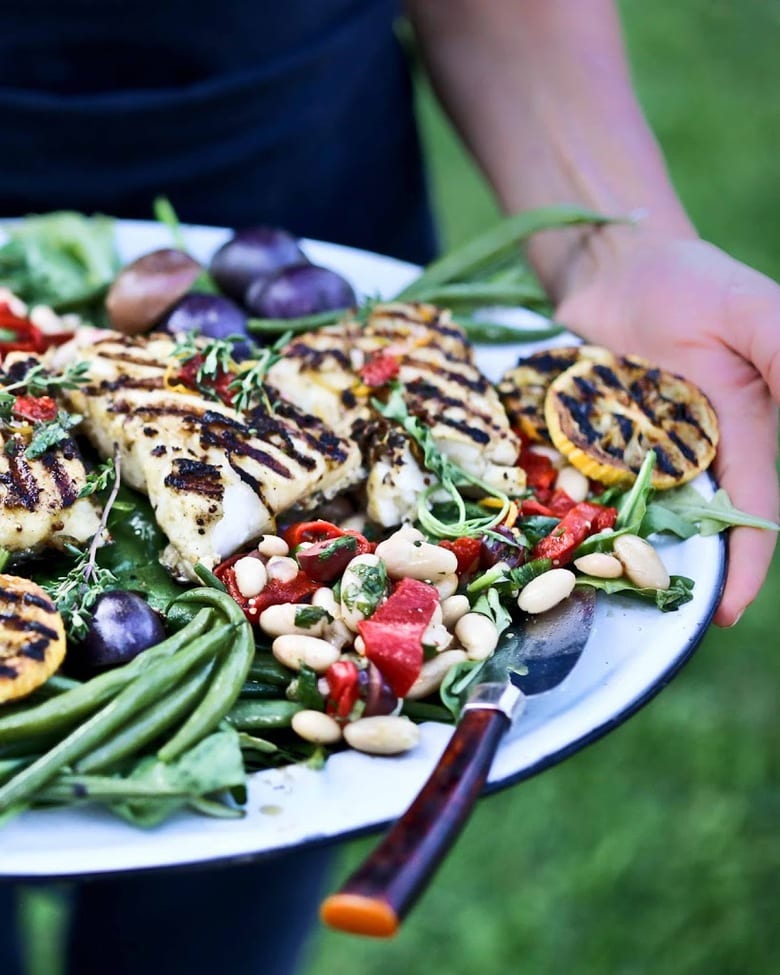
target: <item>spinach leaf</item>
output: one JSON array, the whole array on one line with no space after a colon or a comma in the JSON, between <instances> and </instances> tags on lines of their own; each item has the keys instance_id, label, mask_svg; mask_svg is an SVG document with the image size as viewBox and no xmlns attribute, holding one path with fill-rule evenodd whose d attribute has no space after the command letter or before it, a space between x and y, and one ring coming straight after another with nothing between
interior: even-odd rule
<instances>
[{"instance_id":1,"label":"spinach leaf","mask_svg":"<svg viewBox=\"0 0 780 975\"><path fill-rule=\"evenodd\" d=\"M691 600L694 583L692 579L682 576L671 576L668 589L660 590L638 587L624 577L613 579L606 579L589 576L578 576L577 581L578 585L586 585L610 594L618 593L652 602L663 612L673 611Z\"/></svg>"}]
</instances>

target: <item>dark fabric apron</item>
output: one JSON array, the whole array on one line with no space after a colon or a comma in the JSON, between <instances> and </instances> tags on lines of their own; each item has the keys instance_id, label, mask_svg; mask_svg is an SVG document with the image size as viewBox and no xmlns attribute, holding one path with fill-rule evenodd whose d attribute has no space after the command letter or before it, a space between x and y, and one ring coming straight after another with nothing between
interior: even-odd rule
<instances>
[{"instance_id":1,"label":"dark fabric apron","mask_svg":"<svg viewBox=\"0 0 780 975\"><path fill-rule=\"evenodd\" d=\"M105 212L124 217L150 218L153 196L166 193L183 220L239 227L261 222L284 226L298 234L323 238L422 261L432 256L434 241L412 109L412 95L406 62L394 33L397 0L222 0L216 3L191 0L0 0L0 216L64 208Z\"/></svg>"}]
</instances>

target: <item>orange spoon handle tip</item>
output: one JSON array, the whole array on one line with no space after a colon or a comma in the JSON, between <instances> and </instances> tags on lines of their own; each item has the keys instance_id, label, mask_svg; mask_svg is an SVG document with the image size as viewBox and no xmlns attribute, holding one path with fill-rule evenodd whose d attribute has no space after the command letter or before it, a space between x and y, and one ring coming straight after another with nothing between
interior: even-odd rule
<instances>
[{"instance_id":1,"label":"orange spoon handle tip","mask_svg":"<svg viewBox=\"0 0 780 975\"><path fill-rule=\"evenodd\" d=\"M333 928L344 932L380 938L392 937L398 931L400 920L395 911L386 901L359 894L337 893L326 898L321 906L320 915L323 922Z\"/></svg>"}]
</instances>

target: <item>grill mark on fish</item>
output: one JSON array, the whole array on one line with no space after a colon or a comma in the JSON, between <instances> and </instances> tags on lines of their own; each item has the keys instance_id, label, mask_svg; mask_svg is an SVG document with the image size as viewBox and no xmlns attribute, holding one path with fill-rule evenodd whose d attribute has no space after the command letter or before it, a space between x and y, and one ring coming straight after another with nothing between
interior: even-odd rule
<instances>
[{"instance_id":1,"label":"grill mark on fish","mask_svg":"<svg viewBox=\"0 0 780 975\"><path fill-rule=\"evenodd\" d=\"M285 349L285 356L300 359L307 369L320 369L327 358L332 358L342 368L346 370L351 369L349 355L337 345L321 348L309 345L301 340L297 340Z\"/></svg>"},{"instance_id":2,"label":"grill mark on fish","mask_svg":"<svg viewBox=\"0 0 780 975\"><path fill-rule=\"evenodd\" d=\"M453 418L445 414L441 414L436 417L437 422L445 425L462 433L475 442L483 445L489 443L491 437L484 430L469 425L466 421Z\"/></svg>"},{"instance_id":3,"label":"grill mark on fish","mask_svg":"<svg viewBox=\"0 0 780 975\"><path fill-rule=\"evenodd\" d=\"M70 507L78 498L78 492L74 480L68 473L57 454L48 450L40 459L43 465L49 472L64 508Z\"/></svg>"},{"instance_id":4,"label":"grill mark on fish","mask_svg":"<svg viewBox=\"0 0 780 975\"><path fill-rule=\"evenodd\" d=\"M444 368L438 365L436 369L437 378L468 388L472 392L483 394L487 391L489 384L485 377L478 373L472 377L465 375L461 372ZM411 356L403 360L403 366L409 366L419 369L425 373L432 373L433 369L431 363L424 360L419 360Z\"/></svg>"},{"instance_id":5,"label":"grill mark on fish","mask_svg":"<svg viewBox=\"0 0 780 975\"><path fill-rule=\"evenodd\" d=\"M421 378L410 381L406 386L406 390L412 396L428 402L430 406L450 407L460 409L478 419L488 428L495 428L492 417L475 409L465 398L454 396L444 392L430 379ZM434 416L430 416L430 423L446 420L439 411ZM432 411L428 409L428 415Z\"/></svg>"},{"instance_id":6,"label":"grill mark on fish","mask_svg":"<svg viewBox=\"0 0 780 975\"><path fill-rule=\"evenodd\" d=\"M164 486L178 490L186 491L221 500L224 494L224 488L218 468L204 462L185 458L178 458L173 461L170 473L164 479Z\"/></svg>"},{"instance_id":7,"label":"grill mark on fish","mask_svg":"<svg viewBox=\"0 0 780 975\"><path fill-rule=\"evenodd\" d=\"M18 675L18 670L11 666L5 663L0 662L0 677L11 679L15 679Z\"/></svg>"},{"instance_id":8,"label":"grill mark on fish","mask_svg":"<svg viewBox=\"0 0 780 975\"><path fill-rule=\"evenodd\" d=\"M8 458L8 471L3 480L8 484L8 495L5 502L6 507L22 507L29 511L33 511L37 508L41 494L41 489L36 480L31 466L24 457L25 444L19 437L12 437L6 444L6 454Z\"/></svg>"}]
</instances>

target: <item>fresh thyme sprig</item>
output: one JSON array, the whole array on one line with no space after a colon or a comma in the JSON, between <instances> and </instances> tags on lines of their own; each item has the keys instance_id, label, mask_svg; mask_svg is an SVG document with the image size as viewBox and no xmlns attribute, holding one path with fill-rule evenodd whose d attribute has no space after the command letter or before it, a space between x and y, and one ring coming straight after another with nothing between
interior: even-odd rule
<instances>
[{"instance_id":1,"label":"fresh thyme sprig","mask_svg":"<svg viewBox=\"0 0 780 975\"><path fill-rule=\"evenodd\" d=\"M112 489L104 507L98 527L87 549L82 551L70 545L67 550L78 557L76 562L64 577L44 587L55 603L62 617L68 636L74 640L81 640L87 632L91 615L90 611L101 594L116 587L118 580L112 571L97 565L97 552L103 540L110 512L116 500L120 485L120 451L116 447L111 465L114 477Z\"/></svg>"},{"instance_id":2,"label":"fresh thyme sprig","mask_svg":"<svg viewBox=\"0 0 780 975\"><path fill-rule=\"evenodd\" d=\"M501 523L509 512L510 500L507 495L466 471L441 453L429 428L417 417L410 414L403 397L401 384L394 382L390 384L390 394L385 404L373 398L372 406L385 417L398 423L419 447L423 456L423 466L437 477L439 483L431 486L422 494L418 503L418 520L423 530L436 537L451 538L481 534ZM502 506L490 517L467 517L464 501L458 489L462 484L479 488L487 496L497 498ZM457 515L456 520L444 522L433 514L429 503L433 495L443 490L447 493L456 507Z\"/></svg>"},{"instance_id":3,"label":"fresh thyme sprig","mask_svg":"<svg viewBox=\"0 0 780 975\"><path fill-rule=\"evenodd\" d=\"M248 410L256 403L262 403L269 412L271 407L265 386L265 379L272 366L282 358L282 350L292 338L292 332L287 332L271 345L261 349L250 367L238 373L234 380L229 384L228 389L233 395L232 406L241 413Z\"/></svg>"},{"instance_id":4,"label":"fresh thyme sprig","mask_svg":"<svg viewBox=\"0 0 780 975\"><path fill-rule=\"evenodd\" d=\"M86 482L78 494L78 498L82 498L87 497L95 493L104 491L108 488L109 484L113 484L117 481L116 472L116 467L112 458L107 458L104 463L87 473Z\"/></svg>"},{"instance_id":5,"label":"fresh thyme sprig","mask_svg":"<svg viewBox=\"0 0 780 975\"><path fill-rule=\"evenodd\" d=\"M43 363L35 363L21 379L4 387L3 392L8 394L18 389L24 389L29 396L38 397L50 394L55 389L64 390L75 389L88 381L89 363L82 361L71 363L59 374L52 374Z\"/></svg>"},{"instance_id":6,"label":"fresh thyme sprig","mask_svg":"<svg viewBox=\"0 0 780 975\"><path fill-rule=\"evenodd\" d=\"M184 364L196 358L200 359L195 378L199 386L207 381L216 379L220 371L228 372L235 368L234 353L236 343L245 340L243 336L236 335L221 339L213 339L199 343L197 334L193 332L188 332L177 338L172 355Z\"/></svg>"}]
</instances>

